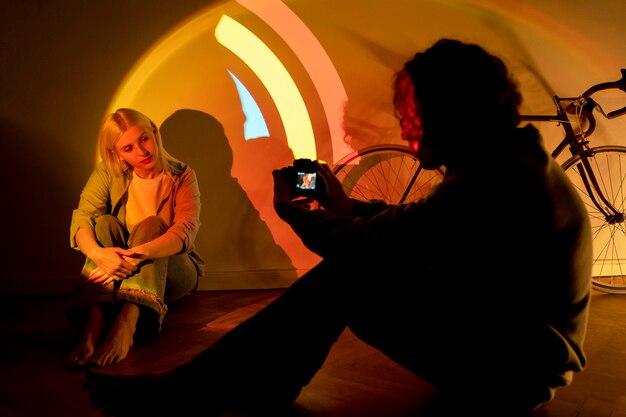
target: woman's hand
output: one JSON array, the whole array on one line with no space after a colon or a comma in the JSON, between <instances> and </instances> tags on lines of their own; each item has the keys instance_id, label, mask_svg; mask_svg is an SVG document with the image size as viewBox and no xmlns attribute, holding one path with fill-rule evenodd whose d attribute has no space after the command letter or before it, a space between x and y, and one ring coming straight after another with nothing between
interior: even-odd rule
<instances>
[{"instance_id":1,"label":"woman's hand","mask_svg":"<svg viewBox=\"0 0 626 417\"><path fill-rule=\"evenodd\" d=\"M120 281L124 279L119 276L115 275L111 275L105 272L101 268L97 267L90 273L87 279L91 282L97 284L103 285L103 286L107 285L112 282L116 281Z\"/></svg>"},{"instance_id":2,"label":"woman's hand","mask_svg":"<svg viewBox=\"0 0 626 417\"><path fill-rule=\"evenodd\" d=\"M141 264L140 263L149 257L145 249L141 244L128 250L128 252L126 255L122 255L122 258L129 263L137 267Z\"/></svg>"},{"instance_id":3,"label":"woman's hand","mask_svg":"<svg viewBox=\"0 0 626 417\"><path fill-rule=\"evenodd\" d=\"M100 247L89 254L89 258L98 266L91 272L87 279L92 282L104 285L116 280L121 280L126 278L136 270L139 262L129 262L130 258L136 259L137 255L136 251L130 249L126 249L114 247L110 247L104 248Z\"/></svg>"}]
</instances>

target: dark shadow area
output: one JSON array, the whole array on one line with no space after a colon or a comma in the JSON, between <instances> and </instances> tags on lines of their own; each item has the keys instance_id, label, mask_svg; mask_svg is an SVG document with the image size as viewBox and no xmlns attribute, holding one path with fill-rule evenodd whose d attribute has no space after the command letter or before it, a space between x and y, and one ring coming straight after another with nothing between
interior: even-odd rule
<instances>
[{"instance_id":1,"label":"dark shadow area","mask_svg":"<svg viewBox=\"0 0 626 417\"><path fill-rule=\"evenodd\" d=\"M0 415L9 417L103 417L91 404L83 385L85 381L84 371L70 372L64 368L62 359L75 337L63 314L70 300L65 296L29 297L0 297ZM422 381L349 333L345 332L340 338L322 369L305 389L296 403L298 417L424 417L431 396ZM183 303L173 306L164 325L162 336L153 344L133 348L128 358L110 369L110 373L141 374L163 372L184 362L219 338L234 325L259 310L283 290L246 291L205 291L194 293ZM588 368L574 379L572 385L557 391L556 399L535 417L574 417L578 416L613 417L625 415L626 363L623 352L626 348L626 337L622 324L626 319L622 296L595 293L593 299L587 339ZM469 384L474 383L475 375L465 375ZM481 410L471 410L470 415L481 415Z\"/></svg>"},{"instance_id":2,"label":"dark shadow area","mask_svg":"<svg viewBox=\"0 0 626 417\"><path fill-rule=\"evenodd\" d=\"M62 293L72 289L72 271L78 277L83 261L80 256L74 256L69 246L69 229L72 212L79 196L74 183L83 181L82 175L75 174L81 164L91 161L76 161L71 151L54 144L52 140L24 126L19 126L2 121L0 125L0 135L3 139L0 163L3 173L0 181L3 197L0 213L5 225L1 240L2 270L0 277L0 294L11 294L24 288L31 288L33 294L38 294L41 287ZM68 199L72 194L76 197Z\"/></svg>"}]
</instances>

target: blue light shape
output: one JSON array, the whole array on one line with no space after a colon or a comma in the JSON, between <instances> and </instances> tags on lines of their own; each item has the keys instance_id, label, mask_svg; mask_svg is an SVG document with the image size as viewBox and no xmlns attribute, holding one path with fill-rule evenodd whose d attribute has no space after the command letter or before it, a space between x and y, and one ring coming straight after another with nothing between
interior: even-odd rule
<instances>
[{"instance_id":1,"label":"blue light shape","mask_svg":"<svg viewBox=\"0 0 626 417\"><path fill-rule=\"evenodd\" d=\"M246 117L244 124L244 136L245 140L256 139L260 137L269 137L269 132L266 123L259 107L249 92L240 80L229 70L227 70L234 81L236 86L241 103L243 111Z\"/></svg>"}]
</instances>

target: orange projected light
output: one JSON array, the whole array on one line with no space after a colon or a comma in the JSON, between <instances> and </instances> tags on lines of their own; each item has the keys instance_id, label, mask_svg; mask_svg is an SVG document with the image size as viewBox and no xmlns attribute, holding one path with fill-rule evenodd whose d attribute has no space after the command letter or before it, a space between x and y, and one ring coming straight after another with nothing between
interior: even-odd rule
<instances>
[{"instance_id":1,"label":"orange projected light","mask_svg":"<svg viewBox=\"0 0 626 417\"><path fill-rule=\"evenodd\" d=\"M268 91L275 103L284 125L288 143L294 154L295 158L303 158L316 159L316 148L312 125L303 99L294 81L284 66L271 50L256 36L246 28L225 14L220 20L215 30L216 39L222 44L242 59L257 75Z\"/></svg>"},{"instance_id":2,"label":"orange projected light","mask_svg":"<svg viewBox=\"0 0 626 417\"><path fill-rule=\"evenodd\" d=\"M331 138L334 162L353 151L344 141L345 132L342 127L343 108L347 100L347 94L340 78L330 58L318 40L304 23L281 0L266 0L262 2L255 0L238 0L238 2L256 14L278 33L294 52L302 63L313 83L320 97L329 128Z\"/></svg>"}]
</instances>

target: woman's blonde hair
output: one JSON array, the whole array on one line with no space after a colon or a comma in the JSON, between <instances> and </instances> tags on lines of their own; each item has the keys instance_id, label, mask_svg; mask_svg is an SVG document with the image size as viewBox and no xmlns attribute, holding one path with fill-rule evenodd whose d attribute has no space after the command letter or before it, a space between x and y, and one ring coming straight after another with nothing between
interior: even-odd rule
<instances>
[{"instance_id":1,"label":"woman's blonde hair","mask_svg":"<svg viewBox=\"0 0 626 417\"><path fill-rule=\"evenodd\" d=\"M107 115L102 122L98 140L98 144L101 157L107 167L115 176L132 175L132 167L122 162L118 156L115 146L118 141L124 133L132 127L139 126L143 128L147 134L154 137L157 151L155 156L156 160L156 168L167 173L170 173L169 161L177 161L177 159L170 155L164 148L159 130L154 122L148 117L142 113L136 110L128 108L119 108L114 112Z\"/></svg>"}]
</instances>

